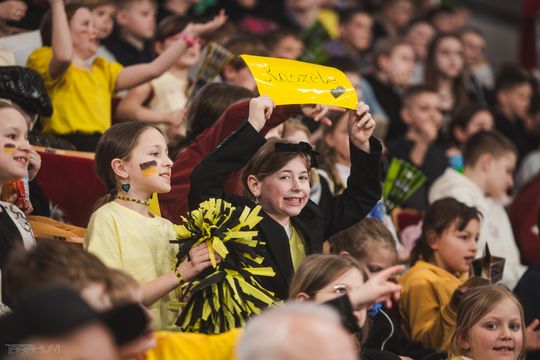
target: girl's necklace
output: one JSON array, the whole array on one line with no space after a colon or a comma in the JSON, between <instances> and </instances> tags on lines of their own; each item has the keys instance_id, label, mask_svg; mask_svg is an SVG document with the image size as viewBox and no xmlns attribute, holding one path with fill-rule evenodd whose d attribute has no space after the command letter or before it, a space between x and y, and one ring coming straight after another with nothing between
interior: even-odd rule
<instances>
[{"instance_id":1,"label":"girl's necklace","mask_svg":"<svg viewBox=\"0 0 540 360\"><path fill-rule=\"evenodd\" d=\"M128 196L118 195L117 194L116 199L124 200L125 201L129 201L144 205L149 206L149 201L147 200L142 200L130 197Z\"/></svg>"}]
</instances>

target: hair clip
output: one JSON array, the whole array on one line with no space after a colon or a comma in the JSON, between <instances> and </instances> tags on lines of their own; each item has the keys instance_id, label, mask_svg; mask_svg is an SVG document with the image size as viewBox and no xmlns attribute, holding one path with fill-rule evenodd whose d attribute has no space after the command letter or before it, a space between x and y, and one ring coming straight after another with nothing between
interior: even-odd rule
<instances>
[{"instance_id":1,"label":"hair clip","mask_svg":"<svg viewBox=\"0 0 540 360\"><path fill-rule=\"evenodd\" d=\"M317 160L316 158L319 154L319 152L315 151L310 144L302 141L298 143L283 143L281 142L275 143L275 152L278 153L285 152L296 153L300 153L308 155L310 159L310 167L317 167Z\"/></svg>"}]
</instances>

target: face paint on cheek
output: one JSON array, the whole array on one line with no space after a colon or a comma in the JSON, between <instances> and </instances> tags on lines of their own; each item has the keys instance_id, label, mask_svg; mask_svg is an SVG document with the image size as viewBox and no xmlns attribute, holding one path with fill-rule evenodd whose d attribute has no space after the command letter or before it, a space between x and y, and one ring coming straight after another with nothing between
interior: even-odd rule
<instances>
[{"instance_id":1,"label":"face paint on cheek","mask_svg":"<svg viewBox=\"0 0 540 360\"><path fill-rule=\"evenodd\" d=\"M15 150L16 146L14 144L8 143L4 145L4 153L8 154L12 153Z\"/></svg>"},{"instance_id":2,"label":"face paint on cheek","mask_svg":"<svg viewBox=\"0 0 540 360\"><path fill-rule=\"evenodd\" d=\"M157 161L154 160L142 163L139 165L143 176L146 177L150 176L155 175L158 173L157 165Z\"/></svg>"}]
</instances>

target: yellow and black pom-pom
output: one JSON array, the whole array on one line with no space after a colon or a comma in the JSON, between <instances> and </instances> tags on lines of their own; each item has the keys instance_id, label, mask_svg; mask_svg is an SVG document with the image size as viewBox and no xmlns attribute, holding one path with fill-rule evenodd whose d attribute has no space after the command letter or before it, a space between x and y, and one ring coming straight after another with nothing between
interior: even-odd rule
<instances>
[{"instance_id":1,"label":"yellow and black pom-pom","mask_svg":"<svg viewBox=\"0 0 540 360\"><path fill-rule=\"evenodd\" d=\"M200 204L198 209L189 212L181 225L175 227L177 240L172 242L179 244L176 267L187 258L190 250L201 243L207 244L212 264L210 268L200 274L197 280L182 285L183 299L186 303L176 323L183 331L211 334L221 333L244 325L247 319L272 305L280 303L273 293L262 287L255 278L259 276L275 276L273 268L261 266L263 259L261 255L264 243L256 239L258 232L253 228L263 219L258 215L262 207L237 209L231 204L220 199L212 198ZM220 263L216 264L216 254L222 258Z\"/></svg>"}]
</instances>

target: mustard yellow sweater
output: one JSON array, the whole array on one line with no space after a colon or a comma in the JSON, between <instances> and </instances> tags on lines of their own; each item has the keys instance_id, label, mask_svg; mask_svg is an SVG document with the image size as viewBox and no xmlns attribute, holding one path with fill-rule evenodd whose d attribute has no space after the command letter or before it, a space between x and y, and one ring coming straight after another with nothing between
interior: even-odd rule
<instances>
[{"instance_id":1,"label":"mustard yellow sweater","mask_svg":"<svg viewBox=\"0 0 540 360\"><path fill-rule=\"evenodd\" d=\"M151 349L144 355L136 360L174 360L178 359L187 360L235 360L236 346L244 329L235 329L218 335L210 335L195 333L165 332L157 332L155 335L157 343L155 347Z\"/></svg>"},{"instance_id":2,"label":"mustard yellow sweater","mask_svg":"<svg viewBox=\"0 0 540 360\"><path fill-rule=\"evenodd\" d=\"M430 263L419 260L405 274L400 280L402 287L399 309L402 322L402 329L409 338L422 342L428 348L448 350L456 321L456 313L448 305L456 288L466 280L467 273L459 278L439 267Z\"/></svg>"}]
</instances>

